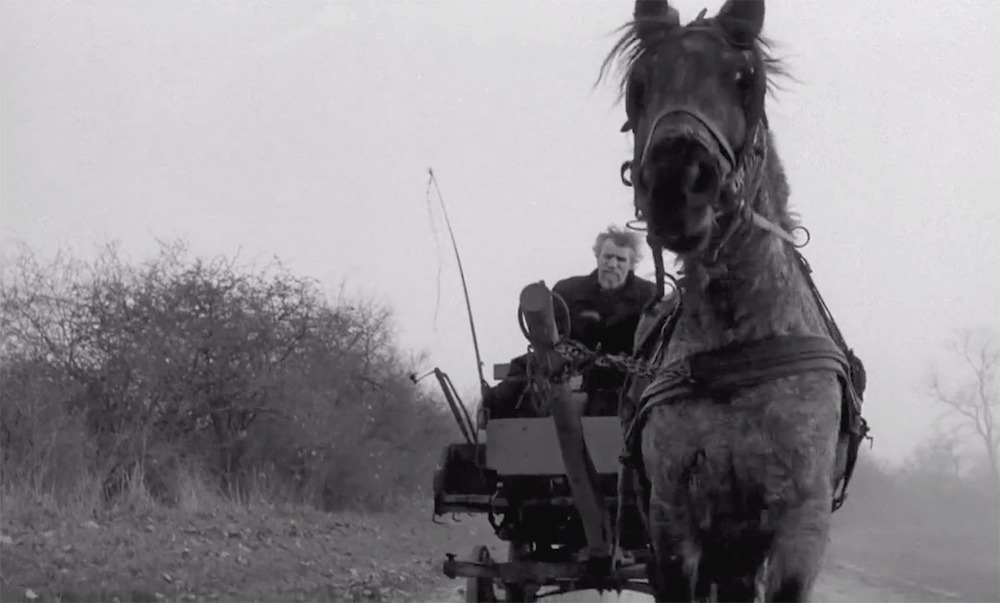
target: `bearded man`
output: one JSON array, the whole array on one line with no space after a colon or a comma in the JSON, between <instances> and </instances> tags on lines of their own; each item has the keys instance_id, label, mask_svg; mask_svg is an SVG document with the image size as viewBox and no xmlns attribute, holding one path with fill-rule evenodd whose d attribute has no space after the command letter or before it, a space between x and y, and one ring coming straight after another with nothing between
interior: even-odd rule
<instances>
[{"instance_id":1,"label":"bearded man","mask_svg":"<svg viewBox=\"0 0 1000 603\"><path fill-rule=\"evenodd\" d=\"M633 232L612 226L597 235L593 248L597 267L590 274L566 278L557 282L552 290L564 300L570 316L570 338L602 353L631 354L636 329L642 310L656 295L656 285L633 274L641 255L641 239ZM584 373L581 390L588 395L584 415L610 415L616 413L618 396L627 376L613 367L592 367ZM526 355L512 360L510 372L503 381L486 393L483 401L493 417L516 416L518 403L524 392L527 381L525 368ZM557 325L566 325L565 311L558 301L554 304Z\"/></svg>"}]
</instances>

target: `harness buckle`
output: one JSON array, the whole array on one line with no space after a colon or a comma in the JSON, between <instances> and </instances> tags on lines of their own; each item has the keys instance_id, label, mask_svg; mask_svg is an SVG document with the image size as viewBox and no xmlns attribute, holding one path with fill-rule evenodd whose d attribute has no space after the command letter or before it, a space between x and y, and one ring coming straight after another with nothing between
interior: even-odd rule
<instances>
[{"instance_id":1,"label":"harness buckle","mask_svg":"<svg viewBox=\"0 0 1000 603\"><path fill-rule=\"evenodd\" d=\"M740 195L742 192L744 187L745 173L745 167L742 162L737 170L730 179L729 187L732 194L735 195Z\"/></svg>"}]
</instances>

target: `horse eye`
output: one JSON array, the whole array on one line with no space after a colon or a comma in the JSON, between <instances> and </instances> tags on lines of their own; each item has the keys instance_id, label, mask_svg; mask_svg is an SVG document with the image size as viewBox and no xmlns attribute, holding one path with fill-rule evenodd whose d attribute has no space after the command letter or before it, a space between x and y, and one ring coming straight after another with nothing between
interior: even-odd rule
<instances>
[{"instance_id":1,"label":"horse eye","mask_svg":"<svg viewBox=\"0 0 1000 603\"><path fill-rule=\"evenodd\" d=\"M629 115L640 110L642 105L643 100L645 93L645 85L638 77L634 77L629 80L626 95L626 110Z\"/></svg>"},{"instance_id":2,"label":"horse eye","mask_svg":"<svg viewBox=\"0 0 1000 603\"><path fill-rule=\"evenodd\" d=\"M755 73L755 69L753 65L748 65L736 71L734 78L737 84L742 87L748 86L753 80Z\"/></svg>"}]
</instances>

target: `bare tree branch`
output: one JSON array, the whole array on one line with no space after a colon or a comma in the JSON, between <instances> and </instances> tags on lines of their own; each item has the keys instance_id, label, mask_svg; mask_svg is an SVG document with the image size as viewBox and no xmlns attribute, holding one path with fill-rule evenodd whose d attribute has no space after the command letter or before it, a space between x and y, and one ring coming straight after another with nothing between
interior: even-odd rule
<instances>
[{"instance_id":1,"label":"bare tree branch","mask_svg":"<svg viewBox=\"0 0 1000 603\"><path fill-rule=\"evenodd\" d=\"M974 433L984 448L993 477L1000 487L1000 431L997 426L997 420L1000 413L1000 396L997 391L997 370L1000 365L1000 342L995 332L986 330L976 331L966 330L961 332L947 346L948 351L959 361L960 371L959 383L949 388L942 383L942 374L937 370L929 376L928 389L931 399L947 408L945 415L957 421L958 428Z\"/></svg>"}]
</instances>

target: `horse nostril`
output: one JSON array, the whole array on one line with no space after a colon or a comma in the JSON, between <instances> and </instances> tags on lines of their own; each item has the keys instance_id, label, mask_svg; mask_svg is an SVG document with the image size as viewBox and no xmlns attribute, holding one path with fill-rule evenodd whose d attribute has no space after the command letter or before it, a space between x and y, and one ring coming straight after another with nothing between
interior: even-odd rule
<instances>
[{"instance_id":1,"label":"horse nostril","mask_svg":"<svg viewBox=\"0 0 1000 603\"><path fill-rule=\"evenodd\" d=\"M712 166L702 161L695 161L688 165L685 174L685 187L688 192L696 194L701 194L709 191L713 184L714 178L714 171Z\"/></svg>"}]
</instances>

